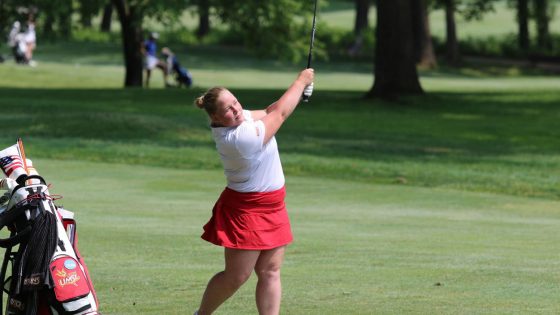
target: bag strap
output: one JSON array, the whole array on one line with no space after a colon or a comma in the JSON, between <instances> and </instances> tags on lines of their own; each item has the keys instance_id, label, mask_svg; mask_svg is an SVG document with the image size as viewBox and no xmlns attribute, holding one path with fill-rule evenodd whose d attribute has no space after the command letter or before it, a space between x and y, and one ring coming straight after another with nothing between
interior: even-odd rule
<instances>
[{"instance_id":1,"label":"bag strap","mask_svg":"<svg viewBox=\"0 0 560 315\"><path fill-rule=\"evenodd\" d=\"M24 239L26 239L28 235L31 231L32 230L32 226L28 226L21 231L17 233L15 233L9 237L4 239L0 239L0 247L5 248L10 248L16 245L21 243Z\"/></svg>"},{"instance_id":2,"label":"bag strap","mask_svg":"<svg viewBox=\"0 0 560 315\"><path fill-rule=\"evenodd\" d=\"M12 197L16 191L24 187L30 186L25 184L26 181L32 179L39 179L40 183L46 185L46 181L41 176L37 175L32 175L26 176L24 180L19 180L25 175L21 175L17 182L18 184L12 191Z\"/></svg>"}]
</instances>

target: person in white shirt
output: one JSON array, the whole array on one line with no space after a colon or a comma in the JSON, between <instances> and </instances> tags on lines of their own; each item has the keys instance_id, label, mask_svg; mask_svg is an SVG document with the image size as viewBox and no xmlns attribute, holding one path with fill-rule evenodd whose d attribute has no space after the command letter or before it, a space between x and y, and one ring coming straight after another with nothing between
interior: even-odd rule
<instances>
[{"instance_id":1,"label":"person in white shirt","mask_svg":"<svg viewBox=\"0 0 560 315\"><path fill-rule=\"evenodd\" d=\"M7 43L10 48L16 47L17 43L16 37L18 33L19 33L21 28L21 24L19 21L15 21L13 24L8 36L8 40Z\"/></svg>"},{"instance_id":2,"label":"person in white shirt","mask_svg":"<svg viewBox=\"0 0 560 315\"><path fill-rule=\"evenodd\" d=\"M284 122L292 113L300 101L303 94L308 96L312 95L314 74L313 68L301 71L296 79L278 100L263 110L248 111L244 109L236 97L228 90L222 87L211 88L203 95L195 100L195 104L200 108L205 110L210 118L213 136L223 165L227 182L227 186L214 206L211 219L204 227L203 239L216 245L224 246L225 262L225 270L217 273L209 281L196 314L200 315L211 314L246 282L254 270L257 276L256 301L259 314L275 315L280 313L281 291L280 270L284 257L285 248L292 240L291 228L284 201L285 196L284 177L276 141L274 136Z\"/></svg>"},{"instance_id":3,"label":"person in white shirt","mask_svg":"<svg viewBox=\"0 0 560 315\"><path fill-rule=\"evenodd\" d=\"M30 19L27 24L27 29L25 33L24 34L24 39L26 46L27 49L25 53L26 58L29 64L32 65L34 64L33 57L33 53L36 48L36 36L35 25L34 20Z\"/></svg>"},{"instance_id":4,"label":"person in white shirt","mask_svg":"<svg viewBox=\"0 0 560 315\"><path fill-rule=\"evenodd\" d=\"M21 24L19 21L15 21L10 32L8 36L8 45L11 49L14 57L15 62L19 64L28 64L27 53L27 44L25 40L25 33L20 32L21 28Z\"/></svg>"}]
</instances>

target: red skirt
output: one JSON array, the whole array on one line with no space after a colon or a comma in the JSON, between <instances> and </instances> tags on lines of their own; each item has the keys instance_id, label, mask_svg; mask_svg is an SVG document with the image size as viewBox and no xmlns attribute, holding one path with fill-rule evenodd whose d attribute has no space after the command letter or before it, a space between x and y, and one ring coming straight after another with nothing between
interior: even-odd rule
<instances>
[{"instance_id":1,"label":"red skirt","mask_svg":"<svg viewBox=\"0 0 560 315\"><path fill-rule=\"evenodd\" d=\"M270 192L255 192L243 193L227 188L222 192L213 209L212 217L204 227L204 232L201 238L213 244L229 248L252 250L265 250L287 245L293 240L289 219L284 200L286 194L284 187L278 190Z\"/></svg>"}]
</instances>

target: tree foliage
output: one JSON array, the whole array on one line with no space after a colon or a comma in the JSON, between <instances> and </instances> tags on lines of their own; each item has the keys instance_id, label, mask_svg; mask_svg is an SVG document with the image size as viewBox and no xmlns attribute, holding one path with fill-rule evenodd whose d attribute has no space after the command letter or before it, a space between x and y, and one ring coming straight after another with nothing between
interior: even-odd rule
<instances>
[{"instance_id":1,"label":"tree foliage","mask_svg":"<svg viewBox=\"0 0 560 315\"><path fill-rule=\"evenodd\" d=\"M244 45L254 51L258 56L270 56L298 62L304 56L308 46L311 24L310 18L313 12L313 1L287 0L234 1L226 0L216 0L217 13L222 20L229 25L232 31L240 35Z\"/></svg>"},{"instance_id":2,"label":"tree foliage","mask_svg":"<svg viewBox=\"0 0 560 315\"><path fill-rule=\"evenodd\" d=\"M21 2L17 0L0 0L0 34L7 34L9 31L14 21L23 19L20 13L18 13L17 9L20 5ZM4 41L0 41L1 44Z\"/></svg>"},{"instance_id":3,"label":"tree foliage","mask_svg":"<svg viewBox=\"0 0 560 315\"><path fill-rule=\"evenodd\" d=\"M83 27L87 27L88 28L92 26L92 18L98 14L106 1L104 0L79 0L79 5L80 21Z\"/></svg>"},{"instance_id":4,"label":"tree foliage","mask_svg":"<svg viewBox=\"0 0 560 315\"><path fill-rule=\"evenodd\" d=\"M71 34L72 23L71 18L74 9L72 0L0 0L0 29L5 31L7 27L17 20L23 23L30 18L37 20L36 27L37 31L42 38L49 38L60 37L69 38Z\"/></svg>"}]
</instances>

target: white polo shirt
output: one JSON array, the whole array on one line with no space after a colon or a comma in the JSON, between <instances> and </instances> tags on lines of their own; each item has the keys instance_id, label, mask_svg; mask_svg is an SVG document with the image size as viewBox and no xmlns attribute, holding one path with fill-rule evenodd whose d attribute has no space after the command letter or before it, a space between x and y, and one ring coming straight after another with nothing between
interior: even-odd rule
<instances>
[{"instance_id":1,"label":"white polo shirt","mask_svg":"<svg viewBox=\"0 0 560 315\"><path fill-rule=\"evenodd\" d=\"M253 121L250 111L244 109L243 114L246 120L237 127L220 127L212 128L213 136L224 167L224 173L226 177L228 189L229 188L239 192L265 192L277 190L284 186L285 180L280 159L276 139L272 137L269 142L263 145L265 133L265 124L261 121Z\"/></svg>"}]
</instances>

